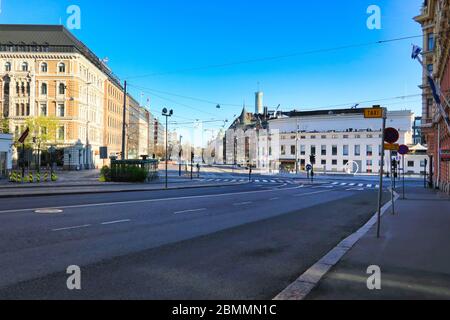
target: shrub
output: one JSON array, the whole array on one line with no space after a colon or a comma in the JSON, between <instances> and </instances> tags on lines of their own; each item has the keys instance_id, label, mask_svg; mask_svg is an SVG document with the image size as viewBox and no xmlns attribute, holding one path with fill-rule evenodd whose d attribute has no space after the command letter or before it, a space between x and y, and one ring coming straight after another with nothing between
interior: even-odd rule
<instances>
[{"instance_id":1,"label":"shrub","mask_svg":"<svg viewBox=\"0 0 450 320\"><path fill-rule=\"evenodd\" d=\"M110 177L110 181L119 182L145 182L148 177L148 172L146 169L134 166L119 166L113 170L109 170ZM103 176L106 178L106 175Z\"/></svg>"},{"instance_id":2,"label":"shrub","mask_svg":"<svg viewBox=\"0 0 450 320\"><path fill-rule=\"evenodd\" d=\"M99 181L102 182L107 182L111 181L111 169L107 166L103 166L100 172L100 176Z\"/></svg>"}]
</instances>

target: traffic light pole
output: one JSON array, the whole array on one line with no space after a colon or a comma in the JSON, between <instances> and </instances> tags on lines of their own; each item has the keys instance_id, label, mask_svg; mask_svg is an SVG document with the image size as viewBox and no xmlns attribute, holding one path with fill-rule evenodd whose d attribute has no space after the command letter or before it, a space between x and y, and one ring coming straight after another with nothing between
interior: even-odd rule
<instances>
[{"instance_id":1,"label":"traffic light pole","mask_svg":"<svg viewBox=\"0 0 450 320\"><path fill-rule=\"evenodd\" d=\"M377 225L377 238L380 238L381 234L381 210L382 206L383 188L384 165L385 151L385 133L386 127L387 113L386 109L383 109L382 128L381 154L380 169L379 193L378 198L378 204Z\"/></svg>"}]
</instances>

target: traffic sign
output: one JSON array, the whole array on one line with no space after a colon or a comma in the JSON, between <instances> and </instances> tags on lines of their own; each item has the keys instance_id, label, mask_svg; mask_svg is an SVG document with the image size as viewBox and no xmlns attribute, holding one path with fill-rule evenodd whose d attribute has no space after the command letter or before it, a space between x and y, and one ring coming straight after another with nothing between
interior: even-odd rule
<instances>
[{"instance_id":1,"label":"traffic sign","mask_svg":"<svg viewBox=\"0 0 450 320\"><path fill-rule=\"evenodd\" d=\"M374 108L366 109L364 111L364 117L367 119L379 119L383 118L383 109L378 107Z\"/></svg>"},{"instance_id":2,"label":"traffic sign","mask_svg":"<svg viewBox=\"0 0 450 320\"><path fill-rule=\"evenodd\" d=\"M30 130L28 127L22 134L20 138L18 140L19 143L23 144L28 136L30 132Z\"/></svg>"},{"instance_id":3,"label":"traffic sign","mask_svg":"<svg viewBox=\"0 0 450 320\"><path fill-rule=\"evenodd\" d=\"M306 167L307 171L312 171L313 168L312 165L308 164Z\"/></svg>"},{"instance_id":4,"label":"traffic sign","mask_svg":"<svg viewBox=\"0 0 450 320\"><path fill-rule=\"evenodd\" d=\"M399 140L400 136L399 131L394 128L389 128L385 129L385 142L389 143L390 144L394 144Z\"/></svg>"},{"instance_id":5,"label":"traffic sign","mask_svg":"<svg viewBox=\"0 0 450 320\"><path fill-rule=\"evenodd\" d=\"M392 151L399 151L400 146L399 144L395 144L385 143L385 150Z\"/></svg>"},{"instance_id":6,"label":"traffic sign","mask_svg":"<svg viewBox=\"0 0 450 320\"><path fill-rule=\"evenodd\" d=\"M405 145L400 145L398 151L400 155L405 155L409 153L409 147Z\"/></svg>"}]
</instances>

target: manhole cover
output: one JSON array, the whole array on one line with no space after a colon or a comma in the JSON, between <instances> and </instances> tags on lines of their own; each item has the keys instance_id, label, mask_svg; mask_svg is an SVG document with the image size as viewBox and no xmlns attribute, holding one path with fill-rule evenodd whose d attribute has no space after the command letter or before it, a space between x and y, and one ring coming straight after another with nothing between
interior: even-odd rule
<instances>
[{"instance_id":1,"label":"manhole cover","mask_svg":"<svg viewBox=\"0 0 450 320\"><path fill-rule=\"evenodd\" d=\"M64 212L62 211L64 210L56 209L38 209L40 210L36 210L35 213L42 214L56 214Z\"/></svg>"}]
</instances>

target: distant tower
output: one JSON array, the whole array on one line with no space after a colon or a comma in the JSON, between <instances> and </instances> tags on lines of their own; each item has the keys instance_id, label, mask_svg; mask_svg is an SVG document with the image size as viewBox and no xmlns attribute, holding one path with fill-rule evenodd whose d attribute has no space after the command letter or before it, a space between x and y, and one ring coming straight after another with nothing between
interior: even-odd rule
<instances>
[{"instance_id":1,"label":"distant tower","mask_svg":"<svg viewBox=\"0 0 450 320\"><path fill-rule=\"evenodd\" d=\"M258 114L263 114L264 112L263 101L264 93L261 91L259 91L255 93L255 113Z\"/></svg>"}]
</instances>

